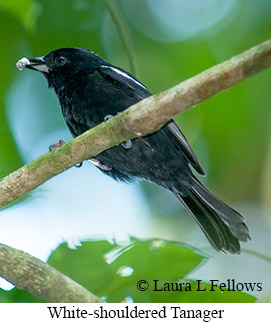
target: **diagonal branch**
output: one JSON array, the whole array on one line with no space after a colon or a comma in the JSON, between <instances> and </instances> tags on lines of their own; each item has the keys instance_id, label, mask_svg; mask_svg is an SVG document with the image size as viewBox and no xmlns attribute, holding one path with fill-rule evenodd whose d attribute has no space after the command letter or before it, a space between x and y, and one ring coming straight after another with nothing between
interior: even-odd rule
<instances>
[{"instance_id":1,"label":"diagonal branch","mask_svg":"<svg viewBox=\"0 0 271 323\"><path fill-rule=\"evenodd\" d=\"M103 151L129 139L148 134L157 130L170 119L174 116L245 79L250 76L266 68L271 67L271 39L244 52L193 77L161 93L143 100L124 111L108 121L97 126L89 130L80 136L65 144L52 152L48 152L36 160L24 166L5 177L0 182L0 208L2 208L28 192L34 189L49 179L76 164L91 157L94 157Z\"/></svg>"},{"instance_id":2,"label":"diagonal branch","mask_svg":"<svg viewBox=\"0 0 271 323\"><path fill-rule=\"evenodd\" d=\"M54 302L69 303L74 302L93 303L102 302L102 300L74 281L47 264L25 252L12 248L6 245L0 244L0 275L15 285L18 289L22 289L28 291L33 295L48 302Z\"/></svg>"}]
</instances>

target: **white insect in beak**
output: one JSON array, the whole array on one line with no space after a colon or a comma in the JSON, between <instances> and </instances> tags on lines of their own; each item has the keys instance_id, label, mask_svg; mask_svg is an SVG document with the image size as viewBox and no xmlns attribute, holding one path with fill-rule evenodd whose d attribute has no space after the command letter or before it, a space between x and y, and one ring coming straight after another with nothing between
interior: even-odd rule
<instances>
[{"instance_id":1,"label":"white insect in beak","mask_svg":"<svg viewBox=\"0 0 271 323\"><path fill-rule=\"evenodd\" d=\"M27 68L39 71L44 73L48 73L49 72L49 68L46 64L44 57L38 57L30 59L23 57L25 58L20 59L16 64L16 67L20 70L24 70L22 69Z\"/></svg>"},{"instance_id":2,"label":"white insect in beak","mask_svg":"<svg viewBox=\"0 0 271 323\"><path fill-rule=\"evenodd\" d=\"M17 69L19 70L23 70L26 66L30 64L30 63L29 59L24 57L25 58L20 59L16 64Z\"/></svg>"}]
</instances>

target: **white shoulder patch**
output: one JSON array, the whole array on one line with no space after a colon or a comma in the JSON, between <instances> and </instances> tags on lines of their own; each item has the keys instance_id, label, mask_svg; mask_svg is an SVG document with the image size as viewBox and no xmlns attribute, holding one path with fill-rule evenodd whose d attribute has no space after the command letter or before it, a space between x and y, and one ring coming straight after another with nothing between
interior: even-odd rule
<instances>
[{"instance_id":1,"label":"white shoulder patch","mask_svg":"<svg viewBox=\"0 0 271 323\"><path fill-rule=\"evenodd\" d=\"M117 68L110 66L102 65L103 68L105 68L109 69L114 72L120 75L121 75L126 78L133 81L135 83L140 86L146 90L148 89L142 84L132 77L123 71L122 71Z\"/></svg>"}]
</instances>

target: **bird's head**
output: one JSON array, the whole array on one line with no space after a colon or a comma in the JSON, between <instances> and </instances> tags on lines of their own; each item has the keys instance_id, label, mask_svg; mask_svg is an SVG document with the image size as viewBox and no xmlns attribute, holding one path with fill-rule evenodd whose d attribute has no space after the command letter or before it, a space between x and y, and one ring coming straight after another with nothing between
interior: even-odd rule
<instances>
[{"instance_id":1,"label":"bird's head","mask_svg":"<svg viewBox=\"0 0 271 323\"><path fill-rule=\"evenodd\" d=\"M79 73L87 73L92 72L101 64L103 60L99 56L92 52L86 49L82 48L67 48L69 47L55 50L42 57L37 57L29 59L27 58L23 58L17 62L16 66L20 70L26 68L42 72L48 81L49 87L54 87L56 91L61 87L67 84Z\"/></svg>"}]
</instances>

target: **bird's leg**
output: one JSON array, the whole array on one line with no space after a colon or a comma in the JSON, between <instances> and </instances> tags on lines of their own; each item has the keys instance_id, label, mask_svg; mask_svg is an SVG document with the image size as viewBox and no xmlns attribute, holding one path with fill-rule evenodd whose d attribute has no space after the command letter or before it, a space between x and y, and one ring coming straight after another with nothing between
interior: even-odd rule
<instances>
[{"instance_id":1,"label":"bird's leg","mask_svg":"<svg viewBox=\"0 0 271 323\"><path fill-rule=\"evenodd\" d=\"M64 143L65 145L65 141L61 139L58 143L51 144L49 147L49 150L50 152L59 147L63 145ZM82 166L83 164L83 162L81 162L75 165L74 166L78 168Z\"/></svg>"},{"instance_id":2,"label":"bird's leg","mask_svg":"<svg viewBox=\"0 0 271 323\"><path fill-rule=\"evenodd\" d=\"M127 140L126 142L122 143L121 144L122 147L128 150L129 149L131 148L132 144L131 140ZM104 120L105 122L114 117L113 115L108 115L104 117Z\"/></svg>"}]
</instances>

